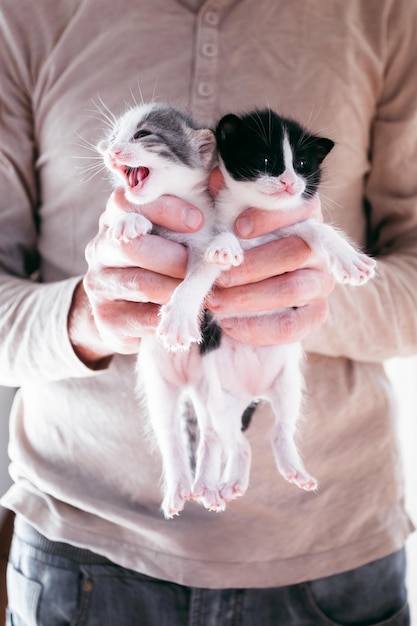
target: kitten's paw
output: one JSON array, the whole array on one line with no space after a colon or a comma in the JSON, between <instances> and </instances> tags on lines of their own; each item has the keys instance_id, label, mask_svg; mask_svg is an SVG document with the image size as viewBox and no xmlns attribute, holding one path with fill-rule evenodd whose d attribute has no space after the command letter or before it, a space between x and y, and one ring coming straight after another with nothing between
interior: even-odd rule
<instances>
[{"instance_id":1,"label":"kitten's paw","mask_svg":"<svg viewBox=\"0 0 417 626\"><path fill-rule=\"evenodd\" d=\"M163 512L166 519L171 519L175 516L178 516L180 512L184 509L185 503L192 498L192 491L190 486L185 482L179 483L175 486L167 489L161 506Z\"/></svg>"},{"instance_id":2,"label":"kitten's paw","mask_svg":"<svg viewBox=\"0 0 417 626\"><path fill-rule=\"evenodd\" d=\"M337 281L343 284L350 284L356 286L364 284L375 275L376 261L365 254L355 252L351 258L343 260L338 258L332 265L332 271Z\"/></svg>"},{"instance_id":3,"label":"kitten's paw","mask_svg":"<svg viewBox=\"0 0 417 626\"><path fill-rule=\"evenodd\" d=\"M309 491L316 491L318 487L317 481L305 471L296 470L295 468L288 468L284 474L284 478L289 482L295 485L304 490Z\"/></svg>"},{"instance_id":4,"label":"kitten's paw","mask_svg":"<svg viewBox=\"0 0 417 626\"><path fill-rule=\"evenodd\" d=\"M189 350L192 344L201 340L200 327L199 320L191 318L174 311L173 307L168 304L161 307L160 316L160 321L156 331L161 340L168 351L176 351L180 350L185 351Z\"/></svg>"},{"instance_id":5,"label":"kitten's paw","mask_svg":"<svg viewBox=\"0 0 417 626\"><path fill-rule=\"evenodd\" d=\"M246 491L247 487L239 481L235 481L237 482L224 484L221 489L221 493L222 497L227 503L237 499L243 496Z\"/></svg>"},{"instance_id":6,"label":"kitten's paw","mask_svg":"<svg viewBox=\"0 0 417 626\"><path fill-rule=\"evenodd\" d=\"M107 235L111 240L127 242L131 241L137 237L147 234L152 230L152 223L145 217L137 213L127 213L125 217L116 221L114 225L108 229Z\"/></svg>"},{"instance_id":7,"label":"kitten's paw","mask_svg":"<svg viewBox=\"0 0 417 626\"><path fill-rule=\"evenodd\" d=\"M239 242L233 233L222 233L215 238L208 247L205 253L205 258L207 262L213 263L224 269L233 266L239 266L243 261L244 254Z\"/></svg>"},{"instance_id":8,"label":"kitten's paw","mask_svg":"<svg viewBox=\"0 0 417 626\"><path fill-rule=\"evenodd\" d=\"M194 487L193 492L193 499L201 503L204 507L210 511L219 512L224 511L226 507L226 503L221 494L219 490L215 488L209 488L200 484Z\"/></svg>"},{"instance_id":9,"label":"kitten's paw","mask_svg":"<svg viewBox=\"0 0 417 626\"><path fill-rule=\"evenodd\" d=\"M225 269L229 268L231 266L236 266L240 265L243 261L243 251L233 251L225 249L213 248L214 249L209 248L206 252L206 256L205 257L208 262L213 263Z\"/></svg>"}]
</instances>

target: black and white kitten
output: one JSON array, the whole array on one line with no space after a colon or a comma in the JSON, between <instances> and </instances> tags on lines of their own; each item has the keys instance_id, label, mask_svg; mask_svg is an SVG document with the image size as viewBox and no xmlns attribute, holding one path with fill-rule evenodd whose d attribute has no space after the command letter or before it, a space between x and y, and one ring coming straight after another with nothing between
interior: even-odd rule
<instances>
[{"instance_id":1,"label":"black and white kitten","mask_svg":"<svg viewBox=\"0 0 417 626\"><path fill-rule=\"evenodd\" d=\"M238 215L247 208L254 207L276 211L291 211L316 193L320 182L322 162L334 145L331 140L310 134L296 122L280 117L270 110L263 110L240 117L232 114L226 115L218 124L216 134L220 165L226 183L216 199L216 215L218 234L207 248L206 257L214 262L220 258L224 263L233 259L243 260L244 251L265 242L292 235L300 236L323 259L338 282L361 286L374 275L375 261L357 250L342 235L329 225L309 219L267 235L248 240L240 240L233 234L233 225ZM303 353L300 343L256 347L240 343L223 333L220 347L205 354L203 361L207 396L205 402L211 427L221 442L222 452L202 442L197 466L194 493L210 508L222 510L227 502L241 496L248 488L251 453L249 444L241 429L241 417L245 409L254 399L270 401L275 417L271 438L273 451L278 469L287 480L306 490L317 489L317 481L306 471L294 441L297 422L301 413L303 382L301 363Z\"/></svg>"}]
</instances>

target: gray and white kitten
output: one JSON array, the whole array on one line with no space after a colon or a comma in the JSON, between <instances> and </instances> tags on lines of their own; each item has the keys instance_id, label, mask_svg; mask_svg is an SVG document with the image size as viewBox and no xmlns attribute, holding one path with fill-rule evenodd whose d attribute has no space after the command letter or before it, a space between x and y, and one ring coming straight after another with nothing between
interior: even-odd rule
<instances>
[{"instance_id":1,"label":"gray and white kitten","mask_svg":"<svg viewBox=\"0 0 417 626\"><path fill-rule=\"evenodd\" d=\"M123 187L125 202L122 210L111 195L102 219L109 237L117 241L128 241L151 232L186 245L188 249L188 265L185 278L174 292L170 301L161 307L160 320L156 335L147 335L142 338L137 364L138 387L145 400L150 422L162 456L163 474L163 512L168 519L183 509L185 501L193 495L193 480L187 447L182 436L182 407L185 396L192 401L199 423L200 438L204 438L205 418L198 419L206 412L200 387L204 384L201 357L198 347L202 304L223 266L206 259L204 254L215 233L215 213L213 201L208 191L208 180L215 158L216 138L211 130L199 128L185 112L164 104L151 103L132 108L117 119L110 135L97 146L117 186ZM164 194L174 195L200 208L204 215L204 225L198 232L189 234L179 233L156 226L141 213L141 205L152 202Z\"/></svg>"}]
</instances>

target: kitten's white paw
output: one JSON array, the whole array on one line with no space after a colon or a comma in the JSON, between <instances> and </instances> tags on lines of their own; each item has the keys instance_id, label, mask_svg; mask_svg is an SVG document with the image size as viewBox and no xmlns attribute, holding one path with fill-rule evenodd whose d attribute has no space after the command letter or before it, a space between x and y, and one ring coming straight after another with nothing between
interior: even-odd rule
<instances>
[{"instance_id":1,"label":"kitten's white paw","mask_svg":"<svg viewBox=\"0 0 417 626\"><path fill-rule=\"evenodd\" d=\"M244 254L238 239L232 232L222 232L213 239L209 245L205 253L205 258L207 262L213 263L222 268L226 268L232 266L237 266L242 263Z\"/></svg>"},{"instance_id":2,"label":"kitten's white paw","mask_svg":"<svg viewBox=\"0 0 417 626\"><path fill-rule=\"evenodd\" d=\"M226 502L223 498L219 490L215 488L210 488L200 483L199 483L193 487L193 499L201 503L204 507L210 511L221 512L225 510L226 506Z\"/></svg>"},{"instance_id":3,"label":"kitten's white paw","mask_svg":"<svg viewBox=\"0 0 417 626\"><path fill-rule=\"evenodd\" d=\"M118 241L128 242L138 237L149 233L152 228L152 223L147 218L142 215L133 212L131 213L127 213L126 216L121 219L117 220L113 226L108 229L107 236L111 239Z\"/></svg>"},{"instance_id":4,"label":"kitten's white paw","mask_svg":"<svg viewBox=\"0 0 417 626\"><path fill-rule=\"evenodd\" d=\"M283 474L284 478L289 482L295 485L304 490L309 491L314 491L318 489L318 484L316 480L306 472L295 468L289 467Z\"/></svg>"},{"instance_id":5,"label":"kitten's white paw","mask_svg":"<svg viewBox=\"0 0 417 626\"><path fill-rule=\"evenodd\" d=\"M247 485L244 484L239 480L233 483L227 483L222 486L221 491L222 498L227 502L230 502L239 498L244 495L247 489Z\"/></svg>"},{"instance_id":6,"label":"kitten's white paw","mask_svg":"<svg viewBox=\"0 0 417 626\"><path fill-rule=\"evenodd\" d=\"M206 260L219 266L225 269L231 266L237 266L241 264L243 260L243 255L235 254L231 251L219 249L213 250L208 250L206 256Z\"/></svg>"},{"instance_id":7,"label":"kitten's white paw","mask_svg":"<svg viewBox=\"0 0 417 626\"><path fill-rule=\"evenodd\" d=\"M184 508L186 502L192 498L192 493L191 486L185 481L183 481L174 486L166 489L161 508L166 519L171 519L179 514Z\"/></svg>"},{"instance_id":8,"label":"kitten's white paw","mask_svg":"<svg viewBox=\"0 0 417 626\"><path fill-rule=\"evenodd\" d=\"M160 316L160 321L156 331L158 336L160 337L166 349L170 351L176 351L180 350L185 351L189 350L192 344L201 340L200 327L199 320L175 312L171 306L168 304L161 307Z\"/></svg>"},{"instance_id":9,"label":"kitten's white paw","mask_svg":"<svg viewBox=\"0 0 417 626\"><path fill-rule=\"evenodd\" d=\"M332 271L337 281L343 284L349 284L357 286L364 284L375 275L376 261L365 254L355 252L351 258L347 259L336 259L332 265Z\"/></svg>"}]
</instances>

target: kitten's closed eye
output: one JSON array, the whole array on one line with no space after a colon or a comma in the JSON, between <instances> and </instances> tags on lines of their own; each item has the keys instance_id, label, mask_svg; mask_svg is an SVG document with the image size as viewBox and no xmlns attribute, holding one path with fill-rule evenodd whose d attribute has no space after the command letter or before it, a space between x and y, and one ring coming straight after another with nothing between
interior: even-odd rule
<instances>
[{"instance_id":1,"label":"kitten's closed eye","mask_svg":"<svg viewBox=\"0 0 417 626\"><path fill-rule=\"evenodd\" d=\"M150 136L152 133L150 131L143 129L139 130L133 135L133 137L136 140L144 138Z\"/></svg>"}]
</instances>

